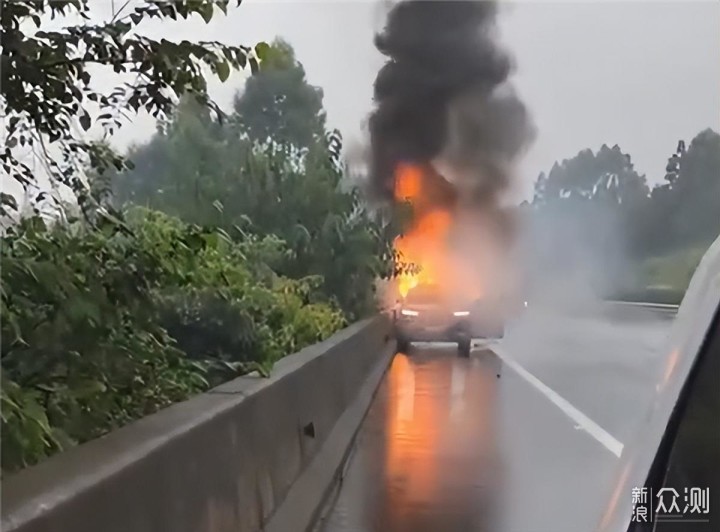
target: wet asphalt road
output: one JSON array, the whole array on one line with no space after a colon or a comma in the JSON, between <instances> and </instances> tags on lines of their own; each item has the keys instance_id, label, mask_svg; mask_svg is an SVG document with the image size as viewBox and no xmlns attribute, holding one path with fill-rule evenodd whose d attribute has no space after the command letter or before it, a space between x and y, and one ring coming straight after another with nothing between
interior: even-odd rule
<instances>
[{"instance_id":1,"label":"wet asphalt road","mask_svg":"<svg viewBox=\"0 0 720 532\"><path fill-rule=\"evenodd\" d=\"M612 488L620 447L630 440L639 417L643 415L654 389L663 344L672 319L649 311L590 313L584 315L530 311L510 326L503 341L476 345L470 359L458 358L454 346L420 344L395 357L362 426L342 483L316 529L328 532L590 532L597 523Z\"/></svg>"}]
</instances>

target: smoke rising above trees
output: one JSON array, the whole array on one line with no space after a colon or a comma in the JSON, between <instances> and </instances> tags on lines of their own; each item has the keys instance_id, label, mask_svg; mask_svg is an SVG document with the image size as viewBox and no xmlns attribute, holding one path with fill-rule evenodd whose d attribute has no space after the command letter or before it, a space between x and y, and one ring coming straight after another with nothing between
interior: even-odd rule
<instances>
[{"instance_id":1,"label":"smoke rising above trees","mask_svg":"<svg viewBox=\"0 0 720 532\"><path fill-rule=\"evenodd\" d=\"M371 151L371 176L373 192L381 198L392 199L396 167L402 163L426 165L437 163L434 167L458 189L480 201L493 201L509 184L511 164L534 137L528 111L507 82L515 67L511 58L498 44L495 25L498 8L496 1L427 1L407 0L395 4L389 11L385 28L376 38L376 48L389 59L376 76L374 92L376 107L369 120Z\"/></svg>"}]
</instances>

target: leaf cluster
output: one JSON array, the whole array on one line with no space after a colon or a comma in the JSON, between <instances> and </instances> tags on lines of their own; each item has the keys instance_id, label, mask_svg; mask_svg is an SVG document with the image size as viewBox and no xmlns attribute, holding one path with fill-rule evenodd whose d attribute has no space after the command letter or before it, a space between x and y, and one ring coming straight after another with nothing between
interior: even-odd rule
<instances>
[{"instance_id":1,"label":"leaf cluster","mask_svg":"<svg viewBox=\"0 0 720 532\"><path fill-rule=\"evenodd\" d=\"M0 15L2 30L1 44L0 87L7 127L5 147L0 154L0 163L7 174L26 188L36 184L37 178L28 163L18 157L17 148L28 148L43 158L50 181L70 187L76 194L82 193L85 185L80 177L88 164L92 170L101 173L109 168L121 169L127 164L124 157L87 139L84 134L97 123L107 138L141 109L160 119L168 118L180 96L189 93L222 117L222 112L207 94L206 69L225 82L232 69L249 68L256 73L267 45L262 43L254 48L246 46L230 46L217 42L203 42L156 40L141 34L137 28L146 20L176 20L199 16L208 24L218 10L227 13L228 0L176 0L164 2L128 2L107 21L93 22L88 0L16 0L3 3ZM52 31L41 29L42 17L75 16L83 22ZM124 80L108 93L98 88L95 78L105 72L120 74ZM4 197L3 207L11 208L13 203Z\"/></svg>"},{"instance_id":2,"label":"leaf cluster","mask_svg":"<svg viewBox=\"0 0 720 532\"><path fill-rule=\"evenodd\" d=\"M261 239L234 242L221 230L191 225L158 212L134 208L123 222L108 222L98 228L79 221L69 224L48 224L38 217L26 218L2 236L2 424L3 470L12 470L33 463L71 445L88 440L234 376L259 368L266 371L276 359L330 335L345 323L341 313L325 303L306 304L316 285L313 279L287 280L260 268L263 259L277 242Z\"/></svg>"}]
</instances>

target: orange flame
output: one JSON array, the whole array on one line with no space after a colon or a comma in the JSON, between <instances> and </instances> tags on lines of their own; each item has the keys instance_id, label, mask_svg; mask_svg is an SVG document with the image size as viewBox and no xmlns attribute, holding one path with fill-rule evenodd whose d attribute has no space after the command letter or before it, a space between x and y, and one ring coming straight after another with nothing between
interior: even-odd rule
<instances>
[{"instance_id":1,"label":"orange flame","mask_svg":"<svg viewBox=\"0 0 720 532\"><path fill-rule=\"evenodd\" d=\"M394 194L396 202L409 202L412 208L412 220L404 234L396 238L393 244L401 266L393 284L385 294L392 303L398 303L398 297L404 299L412 289L420 285L432 284L437 288L440 303L445 306L465 306L483 298L492 298L500 309L513 289L514 271L510 262L512 249L501 225L505 212L485 206L484 210L464 201L458 188L443 177L432 165L401 164L395 169Z\"/></svg>"},{"instance_id":2,"label":"orange flame","mask_svg":"<svg viewBox=\"0 0 720 532\"><path fill-rule=\"evenodd\" d=\"M397 168L395 179L395 200L409 202L414 210L414 221L407 233L396 238L394 242L395 250L400 254L403 264L411 266L411 270L400 273L398 277L398 291L404 298L410 290L420 284L435 284L439 282L443 273L447 271L447 241L452 223L452 216L450 210L430 205L429 191L427 189L427 177L421 168L415 165L402 164Z\"/></svg>"}]
</instances>

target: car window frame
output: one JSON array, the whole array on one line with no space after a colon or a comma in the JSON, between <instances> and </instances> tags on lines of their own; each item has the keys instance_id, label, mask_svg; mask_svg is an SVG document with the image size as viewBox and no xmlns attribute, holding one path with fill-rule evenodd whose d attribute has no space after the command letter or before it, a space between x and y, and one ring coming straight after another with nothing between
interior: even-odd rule
<instances>
[{"instance_id":1,"label":"car window frame","mask_svg":"<svg viewBox=\"0 0 720 532\"><path fill-rule=\"evenodd\" d=\"M632 490L644 485L667 430L669 420L678 406L679 398L684 387L709 334L720 304L720 237L718 237L702 258L690 282L662 351L661 371L656 382L656 388L644 415L638 420L635 430L627 438L619 461L616 466L615 479L609 489L608 497L596 528L597 532L615 532L633 530L633 518L634 504L631 497Z\"/></svg>"},{"instance_id":2,"label":"car window frame","mask_svg":"<svg viewBox=\"0 0 720 532\"><path fill-rule=\"evenodd\" d=\"M682 387L675 406L669 418L665 432L656 451L645 482L644 486L654 493L666 485L675 451L677 451L678 438L689 409L703 371L713 353L713 349L720 349L720 303L716 308L712 319L686 379ZM657 528L659 522L655 521L651 523L630 522L626 532L654 532Z\"/></svg>"}]
</instances>

